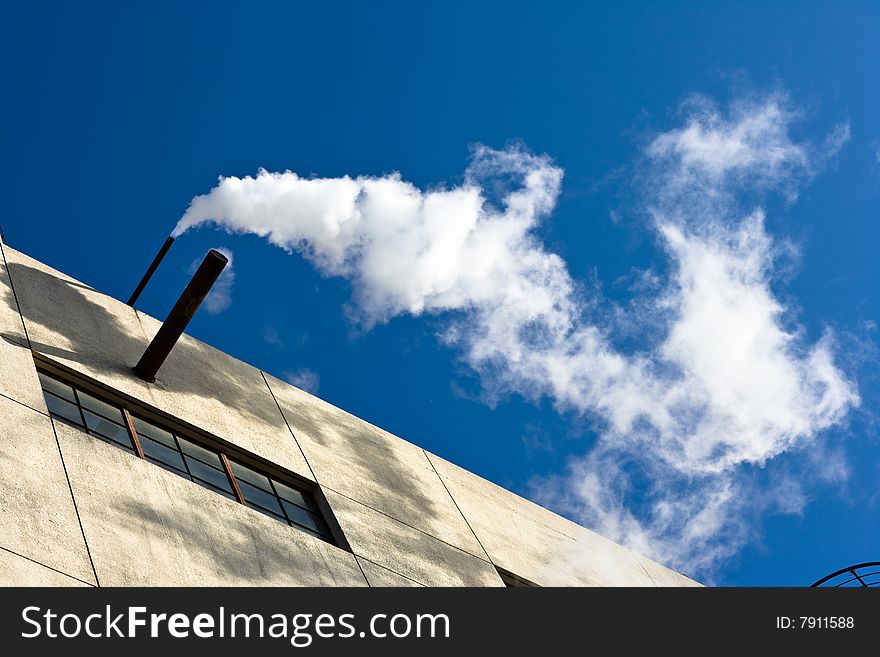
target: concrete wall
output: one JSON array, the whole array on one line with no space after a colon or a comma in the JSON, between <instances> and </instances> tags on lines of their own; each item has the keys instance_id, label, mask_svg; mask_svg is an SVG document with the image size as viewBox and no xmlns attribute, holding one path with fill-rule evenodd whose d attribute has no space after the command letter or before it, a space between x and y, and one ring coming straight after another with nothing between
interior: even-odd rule
<instances>
[{"instance_id":1,"label":"concrete wall","mask_svg":"<svg viewBox=\"0 0 880 657\"><path fill-rule=\"evenodd\" d=\"M367 586L354 555L265 516L68 426L58 425L58 435L98 582L102 585L172 585L195 586L256 585ZM110 486L108 482L126 482Z\"/></svg>"},{"instance_id":2,"label":"concrete wall","mask_svg":"<svg viewBox=\"0 0 880 657\"><path fill-rule=\"evenodd\" d=\"M539 585L694 585L692 581L283 382L185 335L160 371L156 384L145 384L130 372L161 323L4 245L0 283L0 583L67 585L282 585L383 586L503 586L495 566ZM36 375L34 354L222 443L254 455L287 472L320 485L351 550L335 547L270 519L69 427L50 422Z\"/></svg>"}]
</instances>

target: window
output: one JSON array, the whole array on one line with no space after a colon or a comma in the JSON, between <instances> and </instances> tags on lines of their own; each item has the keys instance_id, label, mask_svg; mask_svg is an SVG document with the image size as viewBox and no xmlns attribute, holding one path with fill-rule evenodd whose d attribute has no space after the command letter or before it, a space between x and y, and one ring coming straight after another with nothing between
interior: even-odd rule
<instances>
[{"instance_id":1,"label":"window","mask_svg":"<svg viewBox=\"0 0 880 657\"><path fill-rule=\"evenodd\" d=\"M312 493L292 483L286 483L228 456L222 451L183 436L175 430L161 426L120 405L109 402L40 370L39 376L49 412L53 419L76 427L102 440L217 493L318 538L336 544Z\"/></svg>"}]
</instances>

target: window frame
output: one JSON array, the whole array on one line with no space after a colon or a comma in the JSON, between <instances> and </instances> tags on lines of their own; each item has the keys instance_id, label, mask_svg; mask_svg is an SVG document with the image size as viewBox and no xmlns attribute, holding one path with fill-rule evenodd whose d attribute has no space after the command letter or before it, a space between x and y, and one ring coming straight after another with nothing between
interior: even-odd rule
<instances>
[{"instance_id":1,"label":"window frame","mask_svg":"<svg viewBox=\"0 0 880 657\"><path fill-rule=\"evenodd\" d=\"M34 354L37 372L73 389L75 403L55 394L54 396L76 406L80 416L80 424L75 424L70 420L50 411L51 420L60 422L76 428L91 436L108 443L154 466L166 469L145 455L134 420L139 419L171 434L187 469L183 475L171 472L184 479L192 481L186 458L188 454L184 451L178 439L183 439L218 456L233 492L229 499L263 515L268 515L246 500L239 485L239 479L233 471L233 464L237 463L269 479L273 492L264 491L275 496L284 515L271 515L276 521L350 552L351 548L342 531L323 492L318 484L289 471L173 417L151 408L136 400ZM85 420L84 409L105 419L80 401L79 390L120 410L131 446L126 446L92 429ZM292 503L318 518L319 524L323 524L323 532L307 527L289 517L282 501L291 502L277 493L276 482L304 494L304 499L314 501L315 509L307 509L296 503ZM194 480L193 482L221 496L226 496ZM47 393L41 382L41 391L45 397Z\"/></svg>"},{"instance_id":2,"label":"window frame","mask_svg":"<svg viewBox=\"0 0 880 657\"><path fill-rule=\"evenodd\" d=\"M505 587L510 588L539 588L542 586L524 578L496 565L495 568L499 576L504 583Z\"/></svg>"}]
</instances>

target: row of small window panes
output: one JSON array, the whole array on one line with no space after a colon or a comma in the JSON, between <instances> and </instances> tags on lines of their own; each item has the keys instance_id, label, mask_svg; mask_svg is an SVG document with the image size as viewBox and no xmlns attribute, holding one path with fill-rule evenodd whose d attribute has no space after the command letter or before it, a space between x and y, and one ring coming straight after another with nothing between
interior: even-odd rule
<instances>
[{"instance_id":1,"label":"row of small window panes","mask_svg":"<svg viewBox=\"0 0 880 657\"><path fill-rule=\"evenodd\" d=\"M142 418L132 415L131 417L144 458L150 462L207 488L232 500L238 501L235 491L218 452L201 446L175 433ZM331 534L312 495L294 488L233 460L228 459L235 481L247 506L319 538L332 542ZM40 372L40 378L49 410L53 418L75 426L98 438L137 455L132 436L128 431L122 409L66 383Z\"/></svg>"}]
</instances>

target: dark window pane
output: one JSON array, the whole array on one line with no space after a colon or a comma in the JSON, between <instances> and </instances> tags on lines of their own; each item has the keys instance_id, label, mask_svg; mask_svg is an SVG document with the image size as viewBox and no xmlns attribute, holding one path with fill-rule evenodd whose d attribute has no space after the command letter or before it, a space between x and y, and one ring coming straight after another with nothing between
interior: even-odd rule
<instances>
[{"instance_id":1,"label":"dark window pane","mask_svg":"<svg viewBox=\"0 0 880 657\"><path fill-rule=\"evenodd\" d=\"M186 462L193 476L206 481L222 489L232 493L231 485L225 472L217 470L198 461L187 456Z\"/></svg>"},{"instance_id":2,"label":"dark window pane","mask_svg":"<svg viewBox=\"0 0 880 657\"><path fill-rule=\"evenodd\" d=\"M311 495L294 489L273 479L273 483L279 496L293 503L308 509L314 512L318 512L318 508Z\"/></svg>"},{"instance_id":3,"label":"dark window pane","mask_svg":"<svg viewBox=\"0 0 880 657\"><path fill-rule=\"evenodd\" d=\"M131 441L128 432L124 427L110 421L92 413L87 410L83 410L87 425L91 432L94 432L124 445L131 447Z\"/></svg>"},{"instance_id":4,"label":"dark window pane","mask_svg":"<svg viewBox=\"0 0 880 657\"><path fill-rule=\"evenodd\" d=\"M320 533L303 526L295 525L295 528L308 534L325 541L330 541L333 539L329 533L325 534Z\"/></svg>"},{"instance_id":5,"label":"dark window pane","mask_svg":"<svg viewBox=\"0 0 880 657\"><path fill-rule=\"evenodd\" d=\"M158 460L181 470L185 470L183 459L179 452L171 449L145 436L140 436L140 444L145 456Z\"/></svg>"},{"instance_id":6,"label":"dark window pane","mask_svg":"<svg viewBox=\"0 0 880 657\"><path fill-rule=\"evenodd\" d=\"M317 517L312 513L293 504L283 501L284 508L291 521L320 533L326 532L326 528L323 520Z\"/></svg>"},{"instance_id":7,"label":"dark window pane","mask_svg":"<svg viewBox=\"0 0 880 657\"><path fill-rule=\"evenodd\" d=\"M139 436L146 436L177 451L177 447L173 435L169 432L151 423L136 417L132 417L133 423Z\"/></svg>"},{"instance_id":8,"label":"dark window pane","mask_svg":"<svg viewBox=\"0 0 880 657\"><path fill-rule=\"evenodd\" d=\"M183 452L188 455L200 460L203 462L222 470L223 467L218 454L203 448L185 439L178 437L179 444Z\"/></svg>"},{"instance_id":9,"label":"dark window pane","mask_svg":"<svg viewBox=\"0 0 880 657\"><path fill-rule=\"evenodd\" d=\"M237 479L243 480L253 485L261 488L267 491L271 492L272 488L267 477L247 467L230 460L230 465L233 472Z\"/></svg>"},{"instance_id":10,"label":"dark window pane","mask_svg":"<svg viewBox=\"0 0 880 657\"><path fill-rule=\"evenodd\" d=\"M191 476L184 471L179 470L163 462L153 458L149 456L146 456L146 460L162 468L180 476L188 480L192 480Z\"/></svg>"},{"instance_id":11,"label":"dark window pane","mask_svg":"<svg viewBox=\"0 0 880 657\"><path fill-rule=\"evenodd\" d=\"M222 488L215 486L208 482L195 478L194 477L193 482L198 484L233 501L238 501L234 495L234 494Z\"/></svg>"},{"instance_id":12,"label":"dark window pane","mask_svg":"<svg viewBox=\"0 0 880 657\"><path fill-rule=\"evenodd\" d=\"M61 397L71 402L75 402L73 391L71 387L38 371L38 375L43 389Z\"/></svg>"},{"instance_id":13,"label":"dark window pane","mask_svg":"<svg viewBox=\"0 0 880 657\"><path fill-rule=\"evenodd\" d=\"M115 447L125 450L131 454L135 454L135 451L132 446L126 445L96 433L91 433L94 437L104 442L112 445Z\"/></svg>"},{"instance_id":14,"label":"dark window pane","mask_svg":"<svg viewBox=\"0 0 880 657\"><path fill-rule=\"evenodd\" d=\"M264 508L255 505L251 505L250 508L274 519L284 523L285 525L288 524L286 519L281 515L272 512Z\"/></svg>"},{"instance_id":15,"label":"dark window pane","mask_svg":"<svg viewBox=\"0 0 880 657\"><path fill-rule=\"evenodd\" d=\"M124 423L123 417L121 411L117 408L107 403L97 399L79 390L77 392L80 403L84 408L88 409L117 423L122 424Z\"/></svg>"},{"instance_id":16,"label":"dark window pane","mask_svg":"<svg viewBox=\"0 0 880 657\"><path fill-rule=\"evenodd\" d=\"M83 426L83 421L78 408L73 404L67 401L61 399L51 394L46 394L45 398L48 409L52 414L81 427Z\"/></svg>"},{"instance_id":17,"label":"dark window pane","mask_svg":"<svg viewBox=\"0 0 880 657\"><path fill-rule=\"evenodd\" d=\"M243 496L249 505L258 505L274 513L282 514L282 510L278 498L273 495L262 490L243 481L239 480L238 483Z\"/></svg>"},{"instance_id":18,"label":"dark window pane","mask_svg":"<svg viewBox=\"0 0 880 657\"><path fill-rule=\"evenodd\" d=\"M75 423L63 417L53 414L50 415L53 421L64 425L69 426L78 430L88 433L84 426L80 423Z\"/></svg>"}]
</instances>

